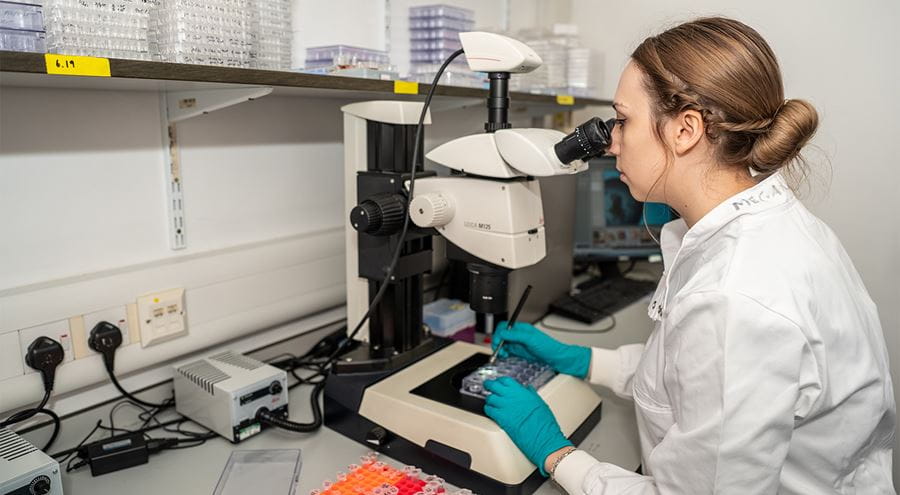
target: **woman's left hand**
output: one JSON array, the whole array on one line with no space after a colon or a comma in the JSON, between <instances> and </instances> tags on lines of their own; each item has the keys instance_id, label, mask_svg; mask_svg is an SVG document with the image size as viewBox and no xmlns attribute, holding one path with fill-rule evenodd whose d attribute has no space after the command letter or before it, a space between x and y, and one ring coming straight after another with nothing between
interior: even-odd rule
<instances>
[{"instance_id":1,"label":"woman's left hand","mask_svg":"<svg viewBox=\"0 0 900 495\"><path fill-rule=\"evenodd\" d=\"M533 388L524 386L510 377L502 377L496 380L485 381L485 388L492 393L486 398L485 413L499 425L532 463L538 466L543 475L548 476L544 469L544 460L553 452L572 444L563 434L550 408Z\"/></svg>"}]
</instances>

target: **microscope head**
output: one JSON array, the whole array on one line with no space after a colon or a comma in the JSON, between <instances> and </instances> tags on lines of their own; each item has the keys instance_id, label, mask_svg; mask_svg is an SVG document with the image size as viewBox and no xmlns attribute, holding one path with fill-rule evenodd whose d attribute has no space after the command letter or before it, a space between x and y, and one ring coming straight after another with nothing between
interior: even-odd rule
<instances>
[{"instance_id":1,"label":"microscope head","mask_svg":"<svg viewBox=\"0 0 900 495\"><path fill-rule=\"evenodd\" d=\"M492 32L461 32L459 37L471 71L493 73L501 72L508 73L525 73L533 71L541 65L542 61L535 51L520 41L501 35Z\"/></svg>"}]
</instances>

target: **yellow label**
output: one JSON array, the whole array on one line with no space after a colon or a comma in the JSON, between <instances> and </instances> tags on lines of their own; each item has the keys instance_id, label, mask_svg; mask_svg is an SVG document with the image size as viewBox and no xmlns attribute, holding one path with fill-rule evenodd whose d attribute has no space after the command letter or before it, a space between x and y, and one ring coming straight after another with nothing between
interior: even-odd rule
<instances>
[{"instance_id":1,"label":"yellow label","mask_svg":"<svg viewBox=\"0 0 900 495\"><path fill-rule=\"evenodd\" d=\"M104 58L81 56L50 54L45 54L46 70L48 74L109 77L111 76L109 60Z\"/></svg>"},{"instance_id":2,"label":"yellow label","mask_svg":"<svg viewBox=\"0 0 900 495\"><path fill-rule=\"evenodd\" d=\"M397 80L394 83L394 94L418 94L418 82L401 81Z\"/></svg>"},{"instance_id":3,"label":"yellow label","mask_svg":"<svg viewBox=\"0 0 900 495\"><path fill-rule=\"evenodd\" d=\"M574 105L575 101L575 98L571 95L558 95L557 94L556 99L557 104L562 105Z\"/></svg>"}]
</instances>

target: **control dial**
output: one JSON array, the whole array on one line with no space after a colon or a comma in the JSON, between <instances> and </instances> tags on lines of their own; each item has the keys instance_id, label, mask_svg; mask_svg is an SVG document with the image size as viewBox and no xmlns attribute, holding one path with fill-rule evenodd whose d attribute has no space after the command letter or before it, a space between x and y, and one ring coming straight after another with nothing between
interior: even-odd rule
<instances>
[{"instance_id":1,"label":"control dial","mask_svg":"<svg viewBox=\"0 0 900 495\"><path fill-rule=\"evenodd\" d=\"M384 193L371 196L350 211L350 223L357 231L366 233L371 235L382 236L390 235L398 232L402 226L406 209L406 203L404 198L397 194Z\"/></svg>"},{"instance_id":2,"label":"control dial","mask_svg":"<svg viewBox=\"0 0 900 495\"><path fill-rule=\"evenodd\" d=\"M280 395L283 389L283 388L282 384L278 381L274 381L270 384L269 389L269 391L271 395Z\"/></svg>"},{"instance_id":3,"label":"control dial","mask_svg":"<svg viewBox=\"0 0 900 495\"><path fill-rule=\"evenodd\" d=\"M432 227L437 227L445 225L452 220L454 213L454 209L453 204L448 197L438 193L429 193L416 196L410 204L410 214L412 219L417 226L425 228Z\"/></svg>"},{"instance_id":4,"label":"control dial","mask_svg":"<svg viewBox=\"0 0 900 495\"><path fill-rule=\"evenodd\" d=\"M29 490L32 495L45 495L51 492L51 480L46 476L42 475L33 479L29 486Z\"/></svg>"}]
</instances>

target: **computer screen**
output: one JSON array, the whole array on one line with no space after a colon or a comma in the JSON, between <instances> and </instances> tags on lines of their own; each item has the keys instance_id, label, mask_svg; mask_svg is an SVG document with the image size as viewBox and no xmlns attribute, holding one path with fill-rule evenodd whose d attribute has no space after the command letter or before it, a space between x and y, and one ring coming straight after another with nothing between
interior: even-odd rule
<instances>
[{"instance_id":1,"label":"computer screen","mask_svg":"<svg viewBox=\"0 0 900 495\"><path fill-rule=\"evenodd\" d=\"M586 259L607 260L627 258L646 258L660 253L659 246L653 238L659 239L661 226L675 217L667 205L656 203L642 203L632 198L628 188L620 179L613 157L601 157L590 161L589 170L577 175L576 212L574 235L574 253L576 258Z\"/></svg>"}]
</instances>

